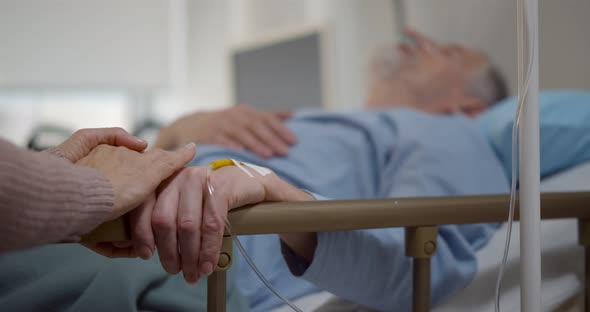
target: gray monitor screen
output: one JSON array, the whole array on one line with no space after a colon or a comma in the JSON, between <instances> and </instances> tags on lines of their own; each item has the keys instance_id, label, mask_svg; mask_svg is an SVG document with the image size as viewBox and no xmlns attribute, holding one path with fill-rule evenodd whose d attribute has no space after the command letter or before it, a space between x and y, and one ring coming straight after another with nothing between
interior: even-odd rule
<instances>
[{"instance_id":1,"label":"gray monitor screen","mask_svg":"<svg viewBox=\"0 0 590 312\"><path fill-rule=\"evenodd\" d=\"M295 110L303 108L317 108L322 107L322 94L320 52L320 33L313 33L302 37L238 51L233 54L233 70L234 96L237 103L245 103L264 110Z\"/></svg>"}]
</instances>

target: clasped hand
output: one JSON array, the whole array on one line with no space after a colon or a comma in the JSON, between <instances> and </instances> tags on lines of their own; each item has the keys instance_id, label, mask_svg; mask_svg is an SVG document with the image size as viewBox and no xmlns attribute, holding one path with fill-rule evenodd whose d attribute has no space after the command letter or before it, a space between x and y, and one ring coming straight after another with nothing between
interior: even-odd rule
<instances>
[{"instance_id":1,"label":"clasped hand","mask_svg":"<svg viewBox=\"0 0 590 312\"><path fill-rule=\"evenodd\" d=\"M207 167L184 167L195 156L195 144L190 144L173 152L156 149L144 152L146 144L121 129L89 129L80 131L61 145L51 151L78 165L94 168L105 176L112 185L115 200L110 220L128 213L131 229L132 241L89 244L84 245L107 257L139 257L146 259L151 258L157 248L162 267L170 274L176 274L182 271L187 282L194 283L202 276L212 274L218 261L227 213L231 209L245 205L267 201L289 201L312 200L312 196L297 189L273 174L262 176L252 170L252 178L234 166L223 167L213 172L208 180L215 192L210 195L207 183Z\"/></svg>"},{"instance_id":2,"label":"clasped hand","mask_svg":"<svg viewBox=\"0 0 590 312\"><path fill-rule=\"evenodd\" d=\"M162 183L154 193L139 207L130 212L129 219L132 232L132 242L124 243L101 243L91 248L108 257L140 257L146 259L151 258L156 247L162 265L167 273L176 274L182 271L186 282L195 283L202 276L211 274L217 264L228 211L239 206L267 201L311 199L309 195L294 188L274 175L261 176L252 170L254 177L250 177L235 166L218 169L212 173L209 179L214 193L210 194L207 182L207 167L192 167L181 170Z\"/></svg>"}]
</instances>

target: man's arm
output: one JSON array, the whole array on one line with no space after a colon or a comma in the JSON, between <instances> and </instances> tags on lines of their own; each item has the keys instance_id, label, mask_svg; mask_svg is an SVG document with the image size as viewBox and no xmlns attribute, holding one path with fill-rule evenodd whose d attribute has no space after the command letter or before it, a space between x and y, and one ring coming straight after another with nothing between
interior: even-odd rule
<instances>
[{"instance_id":1,"label":"man's arm","mask_svg":"<svg viewBox=\"0 0 590 312\"><path fill-rule=\"evenodd\" d=\"M306 262L307 267L313 260L314 256L317 245L317 233L285 233L279 235L282 243L288 247L293 254L299 257ZM285 248L282 249L285 251Z\"/></svg>"}]
</instances>

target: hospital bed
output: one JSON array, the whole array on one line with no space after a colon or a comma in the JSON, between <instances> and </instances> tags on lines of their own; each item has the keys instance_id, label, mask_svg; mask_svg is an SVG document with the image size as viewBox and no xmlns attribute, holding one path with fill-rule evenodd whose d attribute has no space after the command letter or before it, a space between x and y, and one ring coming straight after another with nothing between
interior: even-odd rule
<instances>
[{"instance_id":1,"label":"hospital bed","mask_svg":"<svg viewBox=\"0 0 590 312\"><path fill-rule=\"evenodd\" d=\"M412 311L430 311L430 259L435 253L439 225L499 222L506 220L509 195L481 196L463 196L334 201L266 203L231 210L228 217L235 233L243 235L295 232L313 232L398 227L405 227L406 255L413 259ZM584 255L578 257L584 264L584 311L590 308L590 209L585 209L590 203L590 192L565 192L553 193L547 192L540 195L540 214L542 219L575 219L578 226L577 242L584 247ZM470 294L491 293L493 282L485 281L485 275L494 276L495 267L487 261L497 254L496 249L484 249L480 253L480 269L473 282L457 296L463 295L465 300L459 301L457 306L440 306L440 311L479 310L486 308L471 303L475 297ZM216 270L208 279L208 311L225 311L226 270L232 264L231 238L225 236L219 262ZM528 220L535 219L537 192L535 179L539 176L538 169L532 170L522 170L523 204L523 215L528 216ZM118 219L86 237L86 241L108 241L125 240L129 237L123 220ZM538 121L534 117L538 110L527 113L525 108L523 141L530 141L524 138L535 137L538 141ZM534 94L535 99L528 98L529 107L534 104L538 91L538 58L529 52L528 57L532 59L531 66L532 80L530 94ZM539 158L538 145L521 149L521 155L524 159ZM537 272L525 271L524 284L536 289L536 281L530 282ZM534 289L528 296L523 296L526 311L526 303L533 301L535 308L537 296ZM533 252L524 254L531 260L538 261L533 247ZM537 30L537 13L532 16L535 33ZM526 60L524 49L520 49L519 61ZM530 238L538 237L537 233L522 231ZM528 222L529 230L534 230L536 223ZM533 6L537 10L537 0L532 0ZM532 43L527 33L528 45ZM491 242L490 248L498 244ZM521 163L523 168L531 168ZM518 210L515 219L519 218ZM577 290L574 284L573 293Z\"/></svg>"},{"instance_id":2,"label":"hospital bed","mask_svg":"<svg viewBox=\"0 0 590 312\"><path fill-rule=\"evenodd\" d=\"M573 219L546 220L541 224L543 281L542 300L543 311L583 311L583 302L580 291L584 288L584 249L578 244L577 221ZM493 288L495 284L500 261L500 256L503 251L508 226L502 225L486 246L477 252L478 271L467 287L433 310L439 312L493 311ZM541 184L542 190L546 192L577 192L590 190L590 161L543 180ZM513 235L509 257L501 295L502 299L502 311L520 311L519 284L519 235ZM325 291L304 296L295 301L296 305L306 311L329 312L343 311L352 312L368 312L373 310L337 297ZM278 308L273 312L291 312L287 306ZM513 233L517 233L519 229L519 222L514 224Z\"/></svg>"},{"instance_id":3,"label":"hospital bed","mask_svg":"<svg viewBox=\"0 0 590 312\"><path fill-rule=\"evenodd\" d=\"M235 233L242 235L290 232L312 232L392 227L406 227L406 254L414 259L413 272L413 311L430 311L430 258L436 251L437 225L505 221L509 199L507 195L489 196L473 196L331 201L284 203L264 203L233 210L228 214ZM590 162L566 172L562 175L544 181L545 191L568 191L555 193L547 192L542 194L542 218L555 220L544 221L543 232L550 234L548 254L554 255L556 250L572 256L567 263L574 263L576 267L560 266L561 272L551 271L553 280L543 288L548 291L559 289L561 298L543 297L548 311L554 310L577 293L584 283L584 295L586 307L589 301L590 279L586 274L586 281L581 283L574 272L581 272L582 262L588 273L590 266L590 208L590 192L576 192L590 189L585 186L590 175ZM435 311L486 311L493 307L491 299L501 251L506 230L503 226L489 244L478 253L479 272L469 286L441 306ZM225 311L225 271L231 263L231 239L226 238L217 271L208 278L208 311ZM366 311L361 307L350 303L334 301L332 296L324 292L304 297L297 302L307 311L324 304L320 311ZM518 264L518 249L513 247L506 276L505 311L518 310L518 273L513 270ZM85 237L85 241L105 241L122 240L130 238L122 218L100 227ZM573 232L576 221L579 226L579 238ZM578 243L583 246L585 256L580 252L582 248L573 247Z\"/></svg>"}]
</instances>

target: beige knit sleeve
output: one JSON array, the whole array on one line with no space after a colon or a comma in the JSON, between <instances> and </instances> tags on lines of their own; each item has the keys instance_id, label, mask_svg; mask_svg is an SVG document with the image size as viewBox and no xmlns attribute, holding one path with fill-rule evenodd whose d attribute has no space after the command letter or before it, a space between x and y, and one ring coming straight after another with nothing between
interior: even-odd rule
<instances>
[{"instance_id":1,"label":"beige knit sleeve","mask_svg":"<svg viewBox=\"0 0 590 312\"><path fill-rule=\"evenodd\" d=\"M96 170L73 165L66 160L48 153L36 153L19 148L0 138L0 252L25 248L47 243L78 240L81 235L91 230L108 218L114 203L114 195L110 182Z\"/></svg>"}]
</instances>

